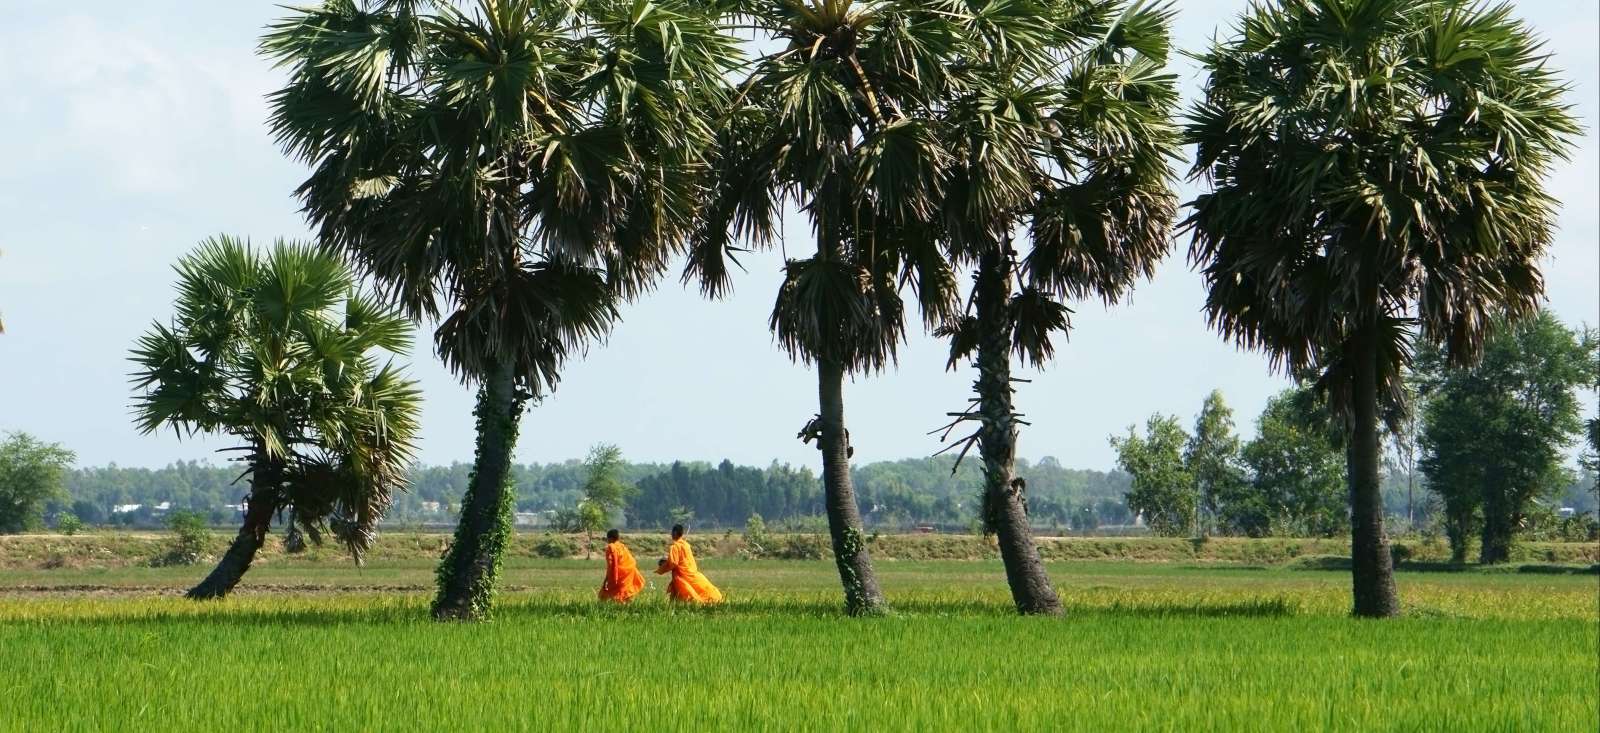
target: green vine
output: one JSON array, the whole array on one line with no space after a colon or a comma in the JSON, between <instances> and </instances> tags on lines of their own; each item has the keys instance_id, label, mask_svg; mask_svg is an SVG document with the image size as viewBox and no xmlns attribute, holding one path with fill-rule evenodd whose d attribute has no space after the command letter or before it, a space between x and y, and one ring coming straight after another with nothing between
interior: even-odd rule
<instances>
[{"instance_id":1,"label":"green vine","mask_svg":"<svg viewBox=\"0 0 1600 733\"><path fill-rule=\"evenodd\" d=\"M835 549L837 564L840 570L846 598L846 613L851 616L880 615L886 613L882 600L870 596L858 571L857 559L866 548L866 541L860 529L853 527L845 527L842 540Z\"/></svg>"},{"instance_id":2,"label":"green vine","mask_svg":"<svg viewBox=\"0 0 1600 733\"><path fill-rule=\"evenodd\" d=\"M505 550L509 545L513 531L515 494L509 467L510 457L518 438L519 416L522 409L521 396L513 396L509 411L495 411L486 383L480 390L475 414L477 421L478 439L472 471L463 500L463 515L457 527L452 544L437 570L438 591L432 605L434 617L467 620L486 619L490 617ZM486 507L478 494L477 473L484 468L502 472L502 479L492 503ZM501 448L506 466L483 466L483 460L489 435L503 435ZM466 588L457 590L458 576L462 573L469 573ZM456 595L464 590L464 598Z\"/></svg>"}]
</instances>

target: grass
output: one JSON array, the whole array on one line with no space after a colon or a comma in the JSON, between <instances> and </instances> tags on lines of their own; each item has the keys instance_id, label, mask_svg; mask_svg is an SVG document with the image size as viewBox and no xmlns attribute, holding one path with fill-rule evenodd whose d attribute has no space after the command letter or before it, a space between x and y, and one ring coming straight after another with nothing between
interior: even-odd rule
<instances>
[{"instance_id":1,"label":"grass","mask_svg":"<svg viewBox=\"0 0 1600 733\"><path fill-rule=\"evenodd\" d=\"M709 560L704 569L729 593L730 603L715 609L674 609L660 599L660 583L629 608L602 607L591 601L599 562L514 559L494 623L440 626L424 618L432 565L419 561L381 561L359 571L346 565L266 564L252 571L239 595L222 603L194 604L172 595L205 569L135 568L5 572L0 579L0 728L11 730L418 729L600 730L788 729L983 730L1592 730L1599 715L1596 694L1600 585L1594 576L1464 573L1401 573L1407 616L1396 621L1364 622L1346 618L1347 573L1203 564L1055 563L1050 566L1069 609L1065 619L1023 619L1010 614L1000 566L990 561L881 562L880 575L897 613L882 619L842 619L831 563Z\"/></svg>"}]
</instances>

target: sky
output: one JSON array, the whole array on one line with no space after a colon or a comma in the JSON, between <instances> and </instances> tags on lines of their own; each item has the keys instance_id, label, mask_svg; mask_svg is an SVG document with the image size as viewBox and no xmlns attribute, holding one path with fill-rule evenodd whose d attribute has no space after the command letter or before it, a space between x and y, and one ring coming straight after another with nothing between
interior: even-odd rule
<instances>
[{"instance_id":1,"label":"sky","mask_svg":"<svg viewBox=\"0 0 1600 733\"><path fill-rule=\"evenodd\" d=\"M277 151L266 129L265 97L282 79L253 49L262 26L284 13L276 2L167 0L9 0L8 22L0 26L0 306L8 332L0 338L0 431L23 430L76 451L80 465L160 466L179 459L212 460L223 442L139 434L130 421L127 349L153 322L171 317L172 263L206 236L230 232L259 242L309 236L291 192L307 171ZM524 416L517 461L548 462L580 457L596 442L616 443L634 461L709 460L764 465L774 460L817 467L821 458L794 436L816 410L815 376L777 350L766 325L783 258L777 251L743 258L747 269L729 299L710 303L669 277L655 292L628 306L609 340L568 365L558 390ZM1107 438L1159 411L1191 420L1209 390L1222 390L1245 437L1269 396L1287 385L1258 354L1239 351L1208 330L1201 310L1204 288L1184 257L1185 240L1155 276L1119 305L1075 304L1074 330L1050 367L1024 376L1016 401L1026 420L1018 455L1035 460L1050 455L1070 467L1110 469L1114 460ZM1594 0L1520 0L1515 9L1547 40L1553 63L1572 84L1571 100L1588 134L1549 182L1563 207L1559 233L1545 265L1550 309L1570 325L1600 323L1599 147L1592 131L1600 117L1600 20ZM932 431L965 406L974 376L969 367L947 372L944 344L913 333L893 370L846 383L846 416L859 462L926 456L941 448ZM410 370L426 391L420 459L428 464L472 460L474 394L444 369L423 342ZM1184 0L1174 29L1178 47L1197 50L1247 6L1246 0ZM1186 103L1196 97L1201 79L1191 62L1175 61ZM791 215L786 234L798 252L809 252L803 219Z\"/></svg>"}]
</instances>

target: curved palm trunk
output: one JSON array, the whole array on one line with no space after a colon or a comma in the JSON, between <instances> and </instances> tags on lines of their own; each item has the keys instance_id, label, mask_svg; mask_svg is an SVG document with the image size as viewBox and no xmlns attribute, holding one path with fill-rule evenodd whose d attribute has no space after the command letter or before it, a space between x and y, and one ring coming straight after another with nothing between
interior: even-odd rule
<instances>
[{"instance_id":1,"label":"curved palm trunk","mask_svg":"<svg viewBox=\"0 0 1600 733\"><path fill-rule=\"evenodd\" d=\"M433 617L440 620L476 620L486 617L491 607L502 555L511 535L514 492L509 484L511 459L516 440L522 402L516 395L514 371L509 364L496 363L489 370L480 389L477 407L477 447L474 468L464 497L454 540L438 570L438 591L432 606Z\"/></svg>"},{"instance_id":2,"label":"curved palm trunk","mask_svg":"<svg viewBox=\"0 0 1600 733\"><path fill-rule=\"evenodd\" d=\"M253 490L240 530L219 562L206 578L187 592L185 597L195 600L208 600L225 598L235 588L250 567L256 554L264 544L276 506L274 502Z\"/></svg>"},{"instance_id":3,"label":"curved palm trunk","mask_svg":"<svg viewBox=\"0 0 1600 733\"><path fill-rule=\"evenodd\" d=\"M1014 601L1020 614L1062 615L1063 606L1050 581L1032 537L1020 481L1013 476L1018 425L1013 407L1010 361L1012 323L1007 312L1010 296L1009 259L998 252L990 252L980 259L975 296L979 333L977 357L978 379L975 386L979 401L978 407L980 419L979 448L985 475L984 508L998 537L999 547Z\"/></svg>"},{"instance_id":4,"label":"curved palm trunk","mask_svg":"<svg viewBox=\"0 0 1600 733\"><path fill-rule=\"evenodd\" d=\"M853 488L849 463L850 447L845 428L843 409L843 369L833 362L818 360L818 377L820 420L819 448L822 454L825 500L833 551L845 594L846 612L851 615L868 615L881 613L887 609L878 585L863 532L863 526Z\"/></svg>"},{"instance_id":5,"label":"curved palm trunk","mask_svg":"<svg viewBox=\"0 0 1600 733\"><path fill-rule=\"evenodd\" d=\"M1379 468L1378 400L1376 330L1370 326L1357 339L1358 345L1354 357L1353 412L1354 425L1347 451L1347 465L1352 517L1352 558L1353 612L1354 616L1379 618L1398 616L1400 611L1393 575L1393 561L1384 528Z\"/></svg>"}]
</instances>

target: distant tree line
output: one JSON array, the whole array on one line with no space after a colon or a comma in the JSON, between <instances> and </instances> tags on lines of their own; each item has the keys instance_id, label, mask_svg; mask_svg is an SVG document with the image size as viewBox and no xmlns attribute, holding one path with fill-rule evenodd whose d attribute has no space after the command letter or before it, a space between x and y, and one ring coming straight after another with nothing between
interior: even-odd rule
<instances>
[{"instance_id":1,"label":"distant tree line","mask_svg":"<svg viewBox=\"0 0 1600 733\"><path fill-rule=\"evenodd\" d=\"M1515 536L1555 539L1600 539L1593 441L1587 441L1580 393L1600 380L1600 337L1591 329L1570 329L1545 311L1522 320L1499 323L1485 343L1482 361L1471 367L1451 366L1440 348L1424 345L1403 381L1410 409L1388 414L1381 502L1393 525L1447 535L1455 561L1465 561L1471 544L1478 545L1480 563L1505 562ZM1272 397L1256 422L1256 438L1244 443L1235 435L1231 411L1218 391L1207 397L1190 433L1175 416L1151 415L1142 434L1133 428L1111 439L1121 468L1132 477L1127 502L1156 532L1169 535L1332 536L1349 531L1344 425L1313 384L1308 381ZM1583 446L1576 468L1568 461L1573 445Z\"/></svg>"},{"instance_id":2,"label":"distant tree line","mask_svg":"<svg viewBox=\"0 0 1600 733\"><path fill-rule=\"evenodd\" d=\"M766 467L738 465L726 460L716 464L700 461L681 461L668 464L619 462L618 479L639 489L625 501L622 520L629 526L663 527L684 519L702 527L740 528L755 513L772 522L791 522L819 516L824 512L821 478L810 469L774 461ZM162 526L163 503L167 511L194 510L216 524L235 522L235 509L249 490L233 466L183 460L158 469L111 466L67 469L63 481L67 494L51 500L44 513L52 517L69 513L87 524L148 527ZM899 530L927 524L944 528L967 527L976 518L982 485L981 469L970 460L952 475L953 458L938 457L863 464L853 468L867 523L876 528ZM1037 527L1081 530L1133 522L1122 496L1130 484L1127 473L1064 468L1054 457L1036 462L1019 461L1018 472L1028 483L1030 516ZM471 464L413 467L408 490L397 495L387 519L391 525L454 521L469 478ZM576 459L557 463L512 465L517 512L541 515L573 510L584 500L585 462Z\"/></svg>"}]
</instances>

